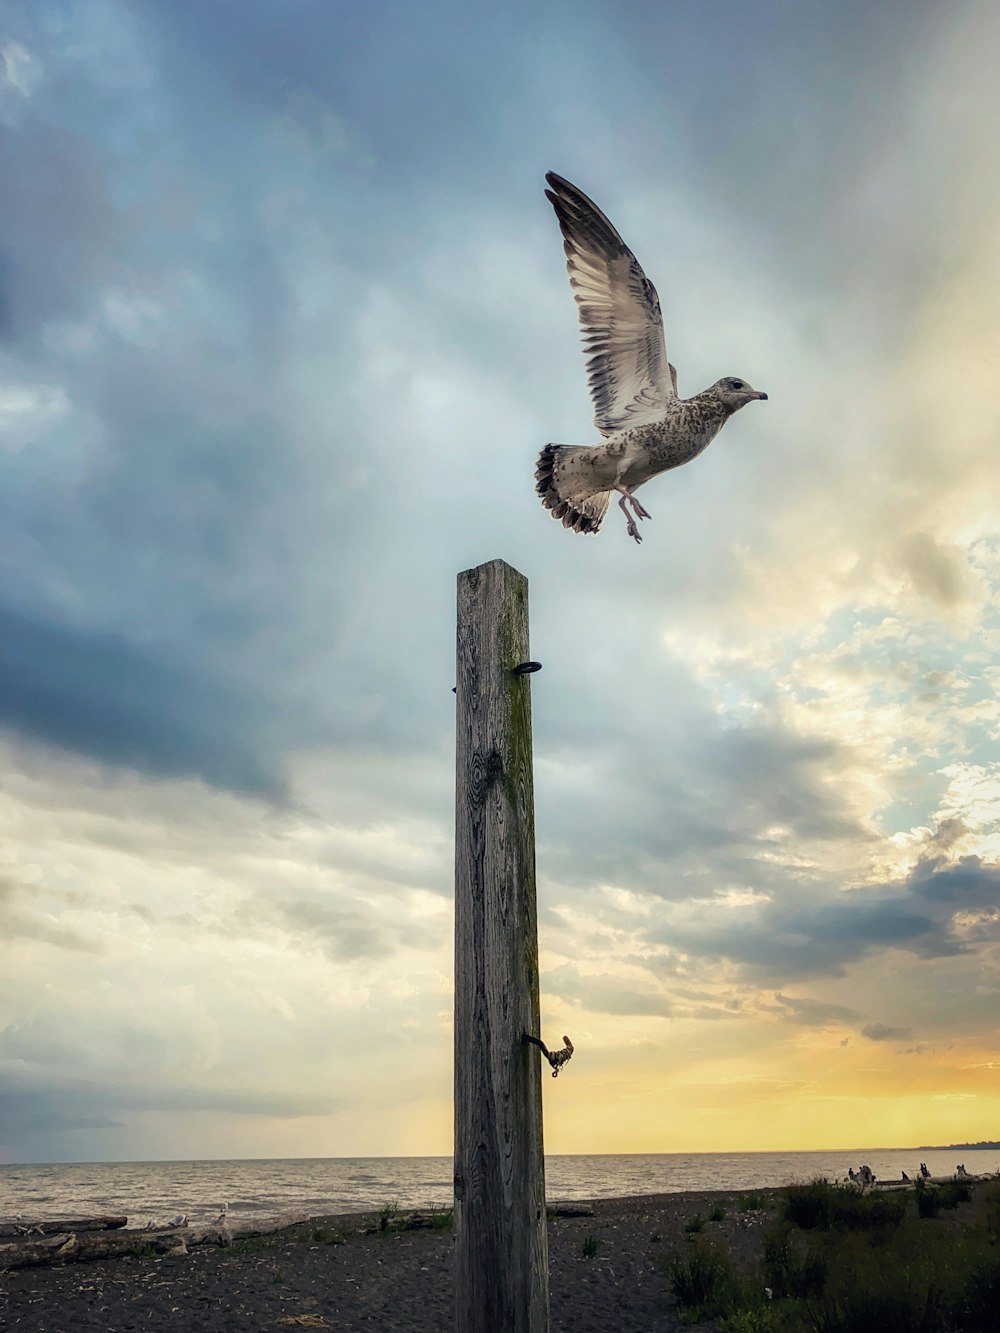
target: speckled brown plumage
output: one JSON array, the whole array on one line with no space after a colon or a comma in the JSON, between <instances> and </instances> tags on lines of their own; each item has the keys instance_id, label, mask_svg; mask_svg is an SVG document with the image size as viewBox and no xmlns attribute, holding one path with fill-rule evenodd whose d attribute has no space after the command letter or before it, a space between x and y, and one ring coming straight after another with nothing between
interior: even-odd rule
<instances>
[{"instance_id":1,"label":"speckled brown plumage","mask_svg":"<svg viewBox=\"0 0 1000 1333\"><path fill-rule=\"evenodd\" d=\"M612 224L587 196L555 173L548 173L546 194L553 205L562 231L570 281L578 307L597 427L605 442L592 446L546 445L538 458L535 487L545 507L568 528L581 533L597 532L615 493L626 518L628 535L641 542L635 519L650 517L632 492L655 475L689 462L705 449L730 416L749 401L768 398L743 380L728 376L689 400L678 398L676 370L667 360L660 305L656 290Z\"/></svg>"}]
</instances>

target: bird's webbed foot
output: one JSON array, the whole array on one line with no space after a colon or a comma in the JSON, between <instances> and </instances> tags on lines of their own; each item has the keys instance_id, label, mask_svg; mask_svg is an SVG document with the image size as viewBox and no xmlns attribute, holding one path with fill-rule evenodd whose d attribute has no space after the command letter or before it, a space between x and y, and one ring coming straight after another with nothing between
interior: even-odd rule
<instances>
[{"instance_id":1,"label":"bird's webbed foot","mask_svg":"<svg viewBox=\"0 0 1000 1333\"><path fill-rule=\"evenodd\" d=\"M627 507L627 503L631 504L636 517L647 520L651 516L626 487L618 488L621 494L619 505L626 519L628 535L635 540L637 544L641 544L642 538L633 516Z\"/></svg>"}]
</instances>

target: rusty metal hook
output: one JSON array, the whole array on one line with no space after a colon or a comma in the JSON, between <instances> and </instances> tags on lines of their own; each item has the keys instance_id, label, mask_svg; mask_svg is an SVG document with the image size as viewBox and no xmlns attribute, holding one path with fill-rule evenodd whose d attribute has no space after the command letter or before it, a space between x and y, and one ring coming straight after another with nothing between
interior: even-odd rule
<instances>
[{"instance_id":1,"label":"rusty metal hook","mask_svg":"<svg viewBox=\"0 0 1000 1333\"><path fill-rule=\"evenodd\" d=\"M557 1077L560 1070L570 1059L574 1052L574 1047L569 1037L564 1034L563 1039L565 1045L563 1049L551 1052L540 1038L524 1033L523 1040L536 1046L548 1060L552 1068L552 1078Z\"/></svg>"}]
</instances>

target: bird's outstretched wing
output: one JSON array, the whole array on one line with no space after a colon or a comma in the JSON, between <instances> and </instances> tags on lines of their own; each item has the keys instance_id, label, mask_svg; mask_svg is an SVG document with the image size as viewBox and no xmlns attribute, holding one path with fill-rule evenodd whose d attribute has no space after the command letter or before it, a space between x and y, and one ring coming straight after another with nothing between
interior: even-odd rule
<instances>
[{"instance_id":1,"label":"bird's outstretched wing","mask_svg":"<svg viewBox=\"0 0 1000 1333\"><path fill-rule=\"evenodd\" d=\"M563 237L570 281L578 305L596 425L603 435L662 416L669 403L677 398L676 375L667 360L661 312L657 292L613 225L589 198L569 182L550 171L546 193L555 210Z\"/></svg>"}]
</instances>

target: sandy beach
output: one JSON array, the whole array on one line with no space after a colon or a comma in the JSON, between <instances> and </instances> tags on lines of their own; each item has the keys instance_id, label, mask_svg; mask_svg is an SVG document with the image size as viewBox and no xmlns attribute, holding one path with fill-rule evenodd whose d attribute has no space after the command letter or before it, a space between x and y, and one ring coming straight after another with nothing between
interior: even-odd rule
<instances>
[{"instance_id":1,"label":"sandy beach","mask_svg":"<svg viewBox=\"0 0 1000 1333\"><path fill-rule=\"evenodd\" d=\"M364 1234L374 1219L368 1214L317 1218L276 1235L237 1241L227 1248L202 1247L186 1255L132 1257L12 1271L0 1277L0 1327L24 1333L130 1333L218 1333L305 1328L439 1333L452 1327L452 1231L423 1229ZM635 1333L680 1329L663 1266L668 1255L685 1243L685 1224L697 1213L705 1219L718 1204L726 1213L720 1222L705 1221L705 1230L723 1235L737 1256L755 1254L761 1237L763 1214L738 1210L739 1192L710 1192L644 1196L594 1201L592 1217L549 1217L551 1328L586 1333L626 1330Z\"/></svg>"}]
</instances>

